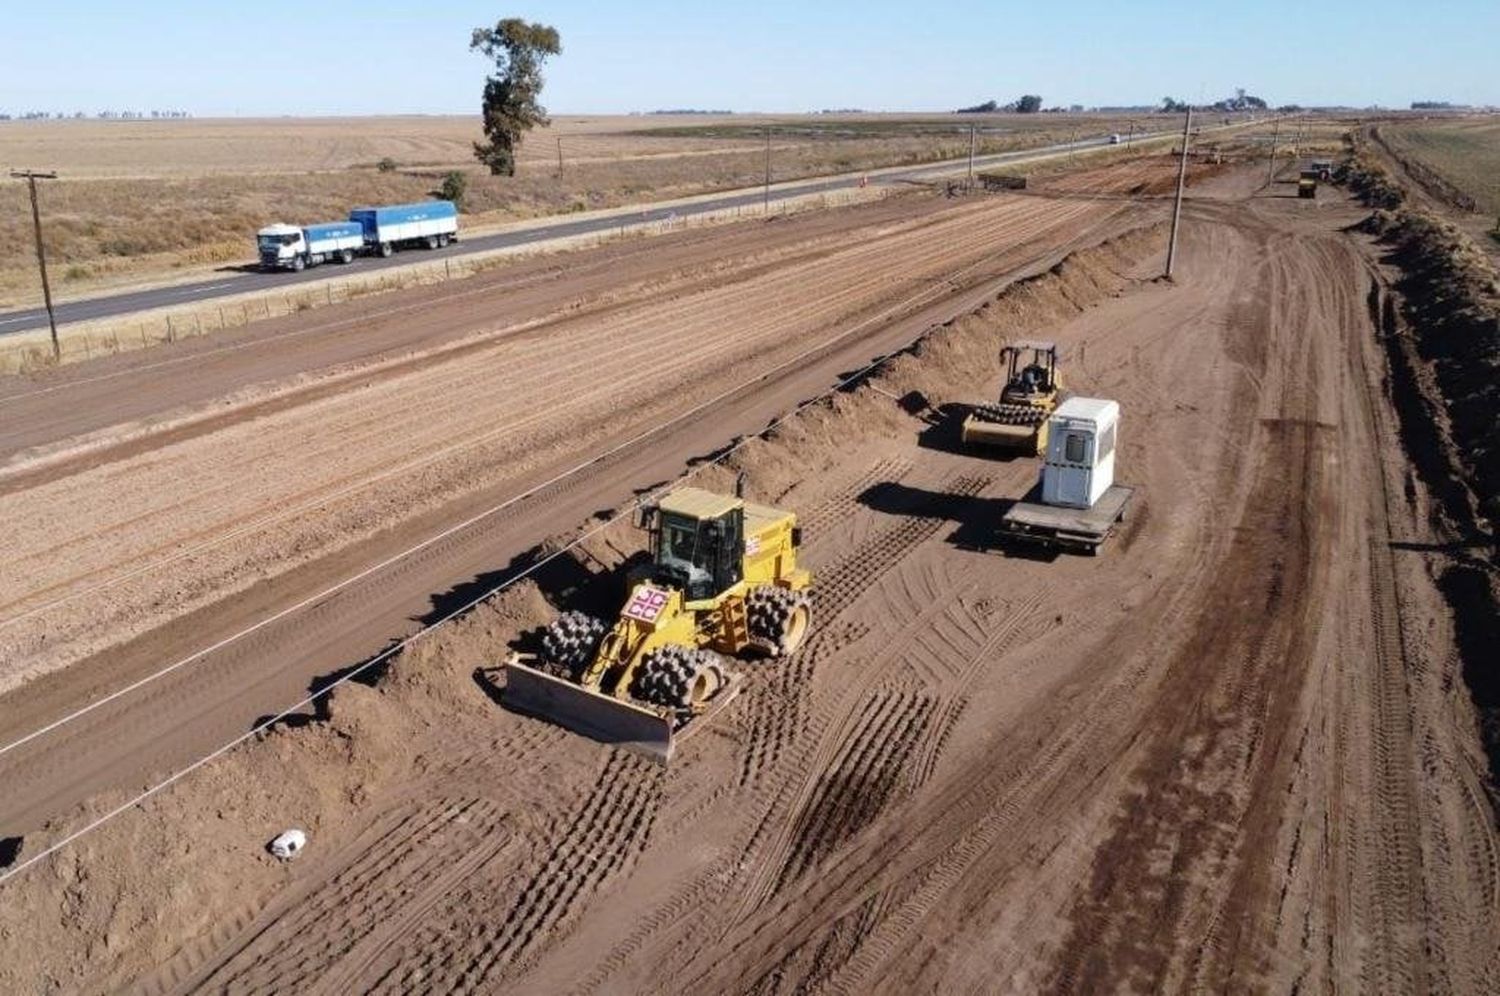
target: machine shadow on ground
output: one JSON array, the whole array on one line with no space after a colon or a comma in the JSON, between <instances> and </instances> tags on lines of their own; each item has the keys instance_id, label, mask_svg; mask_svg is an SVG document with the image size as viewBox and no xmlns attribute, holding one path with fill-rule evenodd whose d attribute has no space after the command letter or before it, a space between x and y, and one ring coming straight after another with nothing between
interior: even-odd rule
<instances>
[{"instance_id":1,"label":"machine shadow on ground","mask_svg":"<svg viewBox=\"0 0 1500 996\"><path fill-rule=\"evenodd\" d=\"M883 482L871 486L857 496L857 502L874 511L889 515L923 518L940 517L955 523L957 528L946 537L946 542L958 549L973 552L998 554L1004 557L1049 562L1056 560L1060 554L1058 550L1012 541L999 531L998 524L1002 516L1016 504L1016 499L957 495L933 491L896 482Z\"/></svg>"},{"instance_id":2,"label":"machine shadow on ground","mask_svg":"<svg viewBox=\"0 0 1500 996\"><path fill-rule=\"evenodd\" d=\"M978 448L963 442L961 436L963 422L974 410L975 406L966 403L948 402L934 408L928 409L923 416L926 426L917 436L917 442L920 448L957 455L971 457L980 456L995 463L1008 464L1029 456L995 447Z\"/></svg>"}]
</instances>

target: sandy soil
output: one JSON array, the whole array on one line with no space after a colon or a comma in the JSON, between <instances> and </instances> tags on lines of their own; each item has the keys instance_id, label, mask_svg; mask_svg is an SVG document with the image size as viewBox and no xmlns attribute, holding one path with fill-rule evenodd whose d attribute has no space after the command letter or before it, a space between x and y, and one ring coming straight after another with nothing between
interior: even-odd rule
<instances>
[{"instance_id":1,"label":"sandy soil","mask_svg":"<svg viewBox=\"0 0 1500 996\"><path fill-rule=\"evenodd\" d=\"M718 487L744 469L753 494L800 510L817 576L818 633L788 662L750 665L745 697L665 771L497 706L496 659L563 604L606 605L637 538L620 528L593 539L565 566L515 587L400 658L379 686L340 689L327 722L288 726L204 771L6 888L0 982L10 988L275 991L818 992L1495 991L1500 862L1449 621L1422 563L1422 491L1398 446L1371 315L1383 291L1337 204L1223 197L1191 205L1177 285L1158 283L1160 231L1088 252L933 333L866 387L810 409L702 477ZM1122 401L1121 477L1142 489L1124 532L1100 559L1015 557L993 547L994 516L1035 478L1033 462L983 460L952 447L952 405L994 392L996 339L1040 334L1064 344L1071 389ZM371 411L405 391L421 406L473 387L421 373L372 388ZM964 233L944 235L952 271L1014 206L967 210ZM277 867L259 848L287 824L308 826L314 845L298 863ZM25 852L111 804L103 796L23 843ZM848 250L899 245L947 222L941 216ZM816 284L833 297L852 285L830 261ZM914 391L933 405L914 414L891 400Z\"/></svg>"}]
</instances>

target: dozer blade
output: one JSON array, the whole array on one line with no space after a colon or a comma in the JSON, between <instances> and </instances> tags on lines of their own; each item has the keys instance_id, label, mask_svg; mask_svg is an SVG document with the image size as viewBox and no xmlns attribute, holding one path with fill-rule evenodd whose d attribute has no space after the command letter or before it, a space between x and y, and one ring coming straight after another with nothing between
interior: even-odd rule
<instances>
[{"instance_id":1,"label":"dozer blade","mask_svg":"<svg viewBox=\"0 0 1500 996\"><path fill-rule=\"evenodd\" d=\"M524 664L520 655L513 654L506 662L506 683L503 695L506 706L548 721L606 744L615 745L654 759L664 764L670 761L675 747L725 707L740 690L742 679L734 675L704 711L685 723L679 724L649 708L594 691Z\"/></svg>"},{"instance_id":2,"label":"dozer blade","mask_svg":"<svg viewBox=\"0 0 1500 996\"><path fill-rule=\"evenodd\" d=\"M970 415L963 423L961 429L961 439L964 444L999 448L1034 455L1038 452L1039 425L1017 425L983 420Z\"/></svg>"}]
</instances>

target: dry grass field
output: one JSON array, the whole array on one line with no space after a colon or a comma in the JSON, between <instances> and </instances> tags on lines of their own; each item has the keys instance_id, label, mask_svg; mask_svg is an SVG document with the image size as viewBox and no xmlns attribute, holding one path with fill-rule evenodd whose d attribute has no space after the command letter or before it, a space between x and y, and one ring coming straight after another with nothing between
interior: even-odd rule
<instances>
[{"instance_id":1,"label":"dry grass field","mask_svg":"<svg viewBox=\"0 0 1500 996\"><path fill-rule=\"evenodd\" d=\"M889 116L885 115L776 117L691 115L562 117L527 138L517 178L488 177L473 160L469 148L479 136L476 117L436 117L0 122L0 166L57 169L63 179L45 185L43 207L56 293L64 298L249 260L255 229L276 220L307 222L341 218L355 204L425 199L449 170L464 170L470 182L464 206L469 225L497 224L538 215L600 208L758 183L765 175L764 127L772 127L772 168L777 180L963 155L968 145L968 126L978 125L980 153L1024 148L1106 131L1160 127L1150 116L1067 115ZM39 296L23 185L0 184L0 308L26 306ZM395 169L378 169L384 158L394 161Z\"/></svg>"},{"instance_id":2,"label":"dry grass field","mask_svg":"<svg viewBox=\"0 0 1500 996\"><path fill-rule=\"evenodd\" d=\"M1434 171L1444 180L1472 200L1476 211L1493 216L1500 213L1500 116L1453 119L1433 119L1397 125L1383 125L1380 130L1383 140L1405 160L1418 162Z\"/></svg>"}]
</instances>

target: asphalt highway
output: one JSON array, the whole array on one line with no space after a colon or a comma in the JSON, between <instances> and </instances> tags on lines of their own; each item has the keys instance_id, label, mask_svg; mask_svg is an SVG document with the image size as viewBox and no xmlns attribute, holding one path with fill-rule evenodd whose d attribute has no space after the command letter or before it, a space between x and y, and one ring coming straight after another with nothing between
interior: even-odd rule
<instances>
[{"instance_id":1,"label":"asphalt highway","mask_svg":"<svg viewBox=\"0 0 1500 996\"><path fill-rule=\"evenodd\" d=\"M756 187L694 202L642 205L639 210L469 238L439 250L408 250L383 259L375 256L359 258L352 267L367 271L617 229L763 203L764 189ZM55 303L54 307L59 325L205 301L258 290L279 289L343 274L343 268L333 263L296 272L230 271L204 281ZM890 184L924 180L949 174L967 164L967 158L904 168L841 174L810 179L800 184L779 186L770 192L774 201L850 187L866 175L871 183ZM1100 135L1073 142L975 158L976 169L1039 158L1073 149L1092 148L1108 144L1110 135ZM0 336L48 325L45 308L0 313ZM1137 139L1153 138L1156 133L1142 134Z\"/></svg>"}]
</instances>

